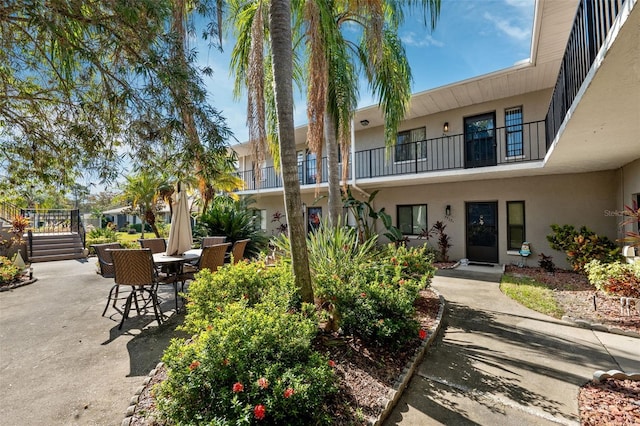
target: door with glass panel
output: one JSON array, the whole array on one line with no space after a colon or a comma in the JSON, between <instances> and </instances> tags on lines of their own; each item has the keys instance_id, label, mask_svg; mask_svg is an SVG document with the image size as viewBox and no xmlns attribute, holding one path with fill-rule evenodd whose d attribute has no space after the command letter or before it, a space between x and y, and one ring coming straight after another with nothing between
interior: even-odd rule
<instances>
[{"instance_id":1,"label":"door with glass panel","mask_svg":"<svg viewBox=\"0 0 640 426\"><path fill-rule=\"evenodd\" d=\"M497 202L466 202L466 257L471 261L487 263L498 263L498 233Z\"/></svg>"},{"instance_id":2,"label":"door with glass panel","mask_svg":"<svg viewBox=\"0 0 640 426\"><path fill-rule=\"evenodd\" d=\"M465 168L469 168L489 166L493 166L497 164L495 124L495 112L464 118L464 125L465 151Z\"/></svg>"}]
</instances>

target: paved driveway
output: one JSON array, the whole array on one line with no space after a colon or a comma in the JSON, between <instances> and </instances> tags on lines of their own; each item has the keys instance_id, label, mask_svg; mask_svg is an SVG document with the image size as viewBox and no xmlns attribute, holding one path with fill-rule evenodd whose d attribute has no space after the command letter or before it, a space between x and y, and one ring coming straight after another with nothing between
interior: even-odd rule
<instances>
[{"instance_id":1,"label":"paved driveway","mask_svg":"<svg viewBox=\"0 0 640 426\"><path fill-rule=\"evenodd\" d=\"M122 330L117 329L116 317L110 319L101 316L113 280L103 278L95 273L95 257L83 262L74 260L34 264L34 275L39 280L31 285L0 293L0 425L120 425L130 400L148 373L159 361L181 316L174 316L159 328L152 315L126 320ZM173 289L168 287L160 292L164 297L163 311L171 315L173 304Z\"/></svg>"}]
</instances>

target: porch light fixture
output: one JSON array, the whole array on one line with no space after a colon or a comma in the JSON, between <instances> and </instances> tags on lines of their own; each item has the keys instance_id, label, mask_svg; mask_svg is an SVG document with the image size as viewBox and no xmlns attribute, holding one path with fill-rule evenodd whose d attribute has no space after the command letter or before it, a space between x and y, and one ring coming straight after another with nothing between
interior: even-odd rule
<instances>
[{"instance_id":1,"label":"porch light fixture","mask_svg":"<svg viewBox=\"0 0 640 426\"><path fill-rule=\"evenodd\" d=\"M449 124L448 122L444 122L443 128L443 132L447 133L449 130Z\"/></svg>"},{"instance_id":2,"label":"porch light fixture","mask_svg":"<svg viewBox=\"0 0 640 426\"><path fill-rule=\"evenodd\" d=\"M452 215L451 214L451 207L450 205L446 205L445 211L445 215L448 216Z\"/></svg>"},{"instance_id":3,"label":"porch light fixture","mask_svg":"<svg viewBox=\"0 0 640 426\"><path fill-rule=\"evenodd\" d=\"M363 127L365 127L369 125L369 120L365 119L363 120L361 120L360 123Z\"/></svg>"}]
</instances>

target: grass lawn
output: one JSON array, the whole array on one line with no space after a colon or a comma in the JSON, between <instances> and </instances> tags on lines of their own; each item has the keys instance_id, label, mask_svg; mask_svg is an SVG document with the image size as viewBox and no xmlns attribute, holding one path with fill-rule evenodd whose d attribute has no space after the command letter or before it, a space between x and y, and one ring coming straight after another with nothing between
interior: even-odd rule
<instances>
[{"instance_id":1,"label":"grass lawn","mask_svg":"<svg viewBox=\"0 0 640 426\"><path fill-rule=\"evenodd\" d=\"M538 282L530 278L524 277L515 277L508 275L504 275L501 282L500 288L503 293L525 306L531 309L556 318L561 318L564 312L555 299L551 288L546 284Z\"/></svg>"}]
</instances>

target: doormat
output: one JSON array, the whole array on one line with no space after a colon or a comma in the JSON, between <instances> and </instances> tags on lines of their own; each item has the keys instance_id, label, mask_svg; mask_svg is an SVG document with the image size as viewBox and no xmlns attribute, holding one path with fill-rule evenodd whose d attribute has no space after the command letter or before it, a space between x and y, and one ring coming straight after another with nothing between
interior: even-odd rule
<instances>
[{"instance_id":1,"label":"doormat","mask_svg":"<svg viewBox=\"0 0 640 426\"><path fill-rule=\"evenodd\" d=\"M494 265L493 264L483 263L474 262L470 262L469 265L476 266L494 267Z\"/></svg>"}]
</instances>

